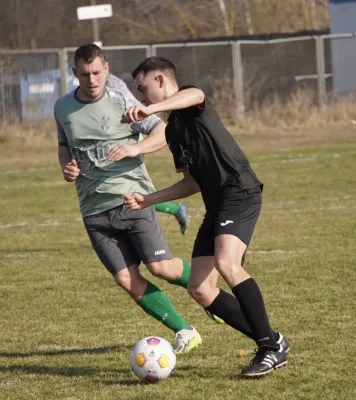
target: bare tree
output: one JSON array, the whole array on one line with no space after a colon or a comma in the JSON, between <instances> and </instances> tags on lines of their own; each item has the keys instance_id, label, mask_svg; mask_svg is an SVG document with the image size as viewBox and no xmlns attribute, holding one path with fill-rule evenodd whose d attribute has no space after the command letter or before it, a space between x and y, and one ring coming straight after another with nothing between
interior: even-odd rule
<instances>
[{"instance_id":1,"label":"bare tree","mask_svg":"<svg viewBox=\"0 0 356 400\"><path fill-rule=\"evenodd\" d=\"M207 37L294 31L317 28L326 28L328 24L328 0L322 0L156 0L111 0L114 13L113 17L100 20L101 38L105 45L112 45L146 43ZM77 21L76 8L90 3L83 0L36 0L35 3L29 0L1 0L0 17L0 47L9 48L52 47L76 46L92 40L92 21Z\"/></svg>"}]
</instances>

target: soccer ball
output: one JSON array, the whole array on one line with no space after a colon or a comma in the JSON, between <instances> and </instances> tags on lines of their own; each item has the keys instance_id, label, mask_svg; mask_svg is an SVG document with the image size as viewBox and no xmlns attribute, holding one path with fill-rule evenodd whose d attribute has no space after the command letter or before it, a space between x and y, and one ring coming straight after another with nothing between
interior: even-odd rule
<instances>
[{"instance_id":1,"label":"soccer ball","mask_svg":"<svg viewBox=\"0 0 356 400\"><path fill-rule=\"evenodd\" d=\"M140 380L152 383L168 378L174 370L176 362L176 356L170 343L161 337L146 337L136 343L131 353L130 363L133 371Z\"/></svg>"}]
</instances>

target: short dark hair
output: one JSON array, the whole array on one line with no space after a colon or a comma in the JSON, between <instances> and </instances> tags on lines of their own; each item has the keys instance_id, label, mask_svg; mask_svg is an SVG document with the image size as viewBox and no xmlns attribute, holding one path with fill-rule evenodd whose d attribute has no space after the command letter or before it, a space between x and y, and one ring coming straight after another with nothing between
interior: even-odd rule
<instances>
[{"instance_id":1,"label":"short dark hair","mask_svg":"<svg viewBox=\"0 0 356 400\"><path fill-rule=\"evenodd\" d=\"M87 63L89 64L93 62L97 57L101 58L103 62L106 62L106 59L103 50L98 46L94 44L87 44L80 46L76 51L74 57L74 65L77 66L80 59L82 59Z\"/></svg>"},{"instance_id":2,"label":"short dark hair","mask_svg":"<svg viewBox=\"0 0 356 400\"><path fill-rule=\"evenodd\" d=\"M170 77L176 81L177 79L176 67L172 62L165 58L156 56L151 57L147 58L142 62L140 64L132 73L133 78L136 79L137 75L142 71L145 75L149 72L159 70L159 71L167 73Z\"/></svg>"}]
</instances>

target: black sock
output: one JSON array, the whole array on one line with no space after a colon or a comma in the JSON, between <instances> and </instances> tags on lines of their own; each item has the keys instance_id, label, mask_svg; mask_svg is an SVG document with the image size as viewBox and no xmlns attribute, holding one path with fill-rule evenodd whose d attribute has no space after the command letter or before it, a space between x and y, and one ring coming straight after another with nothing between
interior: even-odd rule
<instances>
[{"instance_id":1,"label":"black sock","mask_svg":"<svg viewBox=\"0 0 356 400\"><path fill-rule=\"evenodd\" d=\"M211 305L205 308L206 310L224 320L225 323L252 339L256 341L256 340L250 328L250 327L241 311L240 305L238 301L235 297L221 289L217 297L216 297Z\"/></svg>"},{"instance_id":2,"label":"black sock","mask_svg":"<svg viewBox=\"0 0 356 400\"><path fill-rule=\"evenodd\" d=\"M272 348L278 348L278 345L276 341L276 335L272 330L269 323L262 295L256 282L253 278L249 278L231 289L240 304L242 313L249 325L258 345L261 346L266 346Z\"/></svg>"}]
</instances>

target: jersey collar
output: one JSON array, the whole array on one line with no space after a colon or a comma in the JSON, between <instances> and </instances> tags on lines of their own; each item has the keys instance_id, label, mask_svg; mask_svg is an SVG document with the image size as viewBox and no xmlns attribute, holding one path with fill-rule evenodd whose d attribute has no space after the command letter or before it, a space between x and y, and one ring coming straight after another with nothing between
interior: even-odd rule
<instances>
[{"instance_id":1,"label":"jersey collar","mask_svg":"<svg viewBox=\"0 0 356 400\"><path fill-rule=\"evenodd\" d=\"M104 89L102 93L99 97L94 100L90 101L86 101L79 99L77 92L78 91L80 87L78 87L74 92L74 97L76 101L82 104L91 104L95 103L99 101L106 95L107 91L106 87L104 87Z\"/></svg>"}]
</instances>

